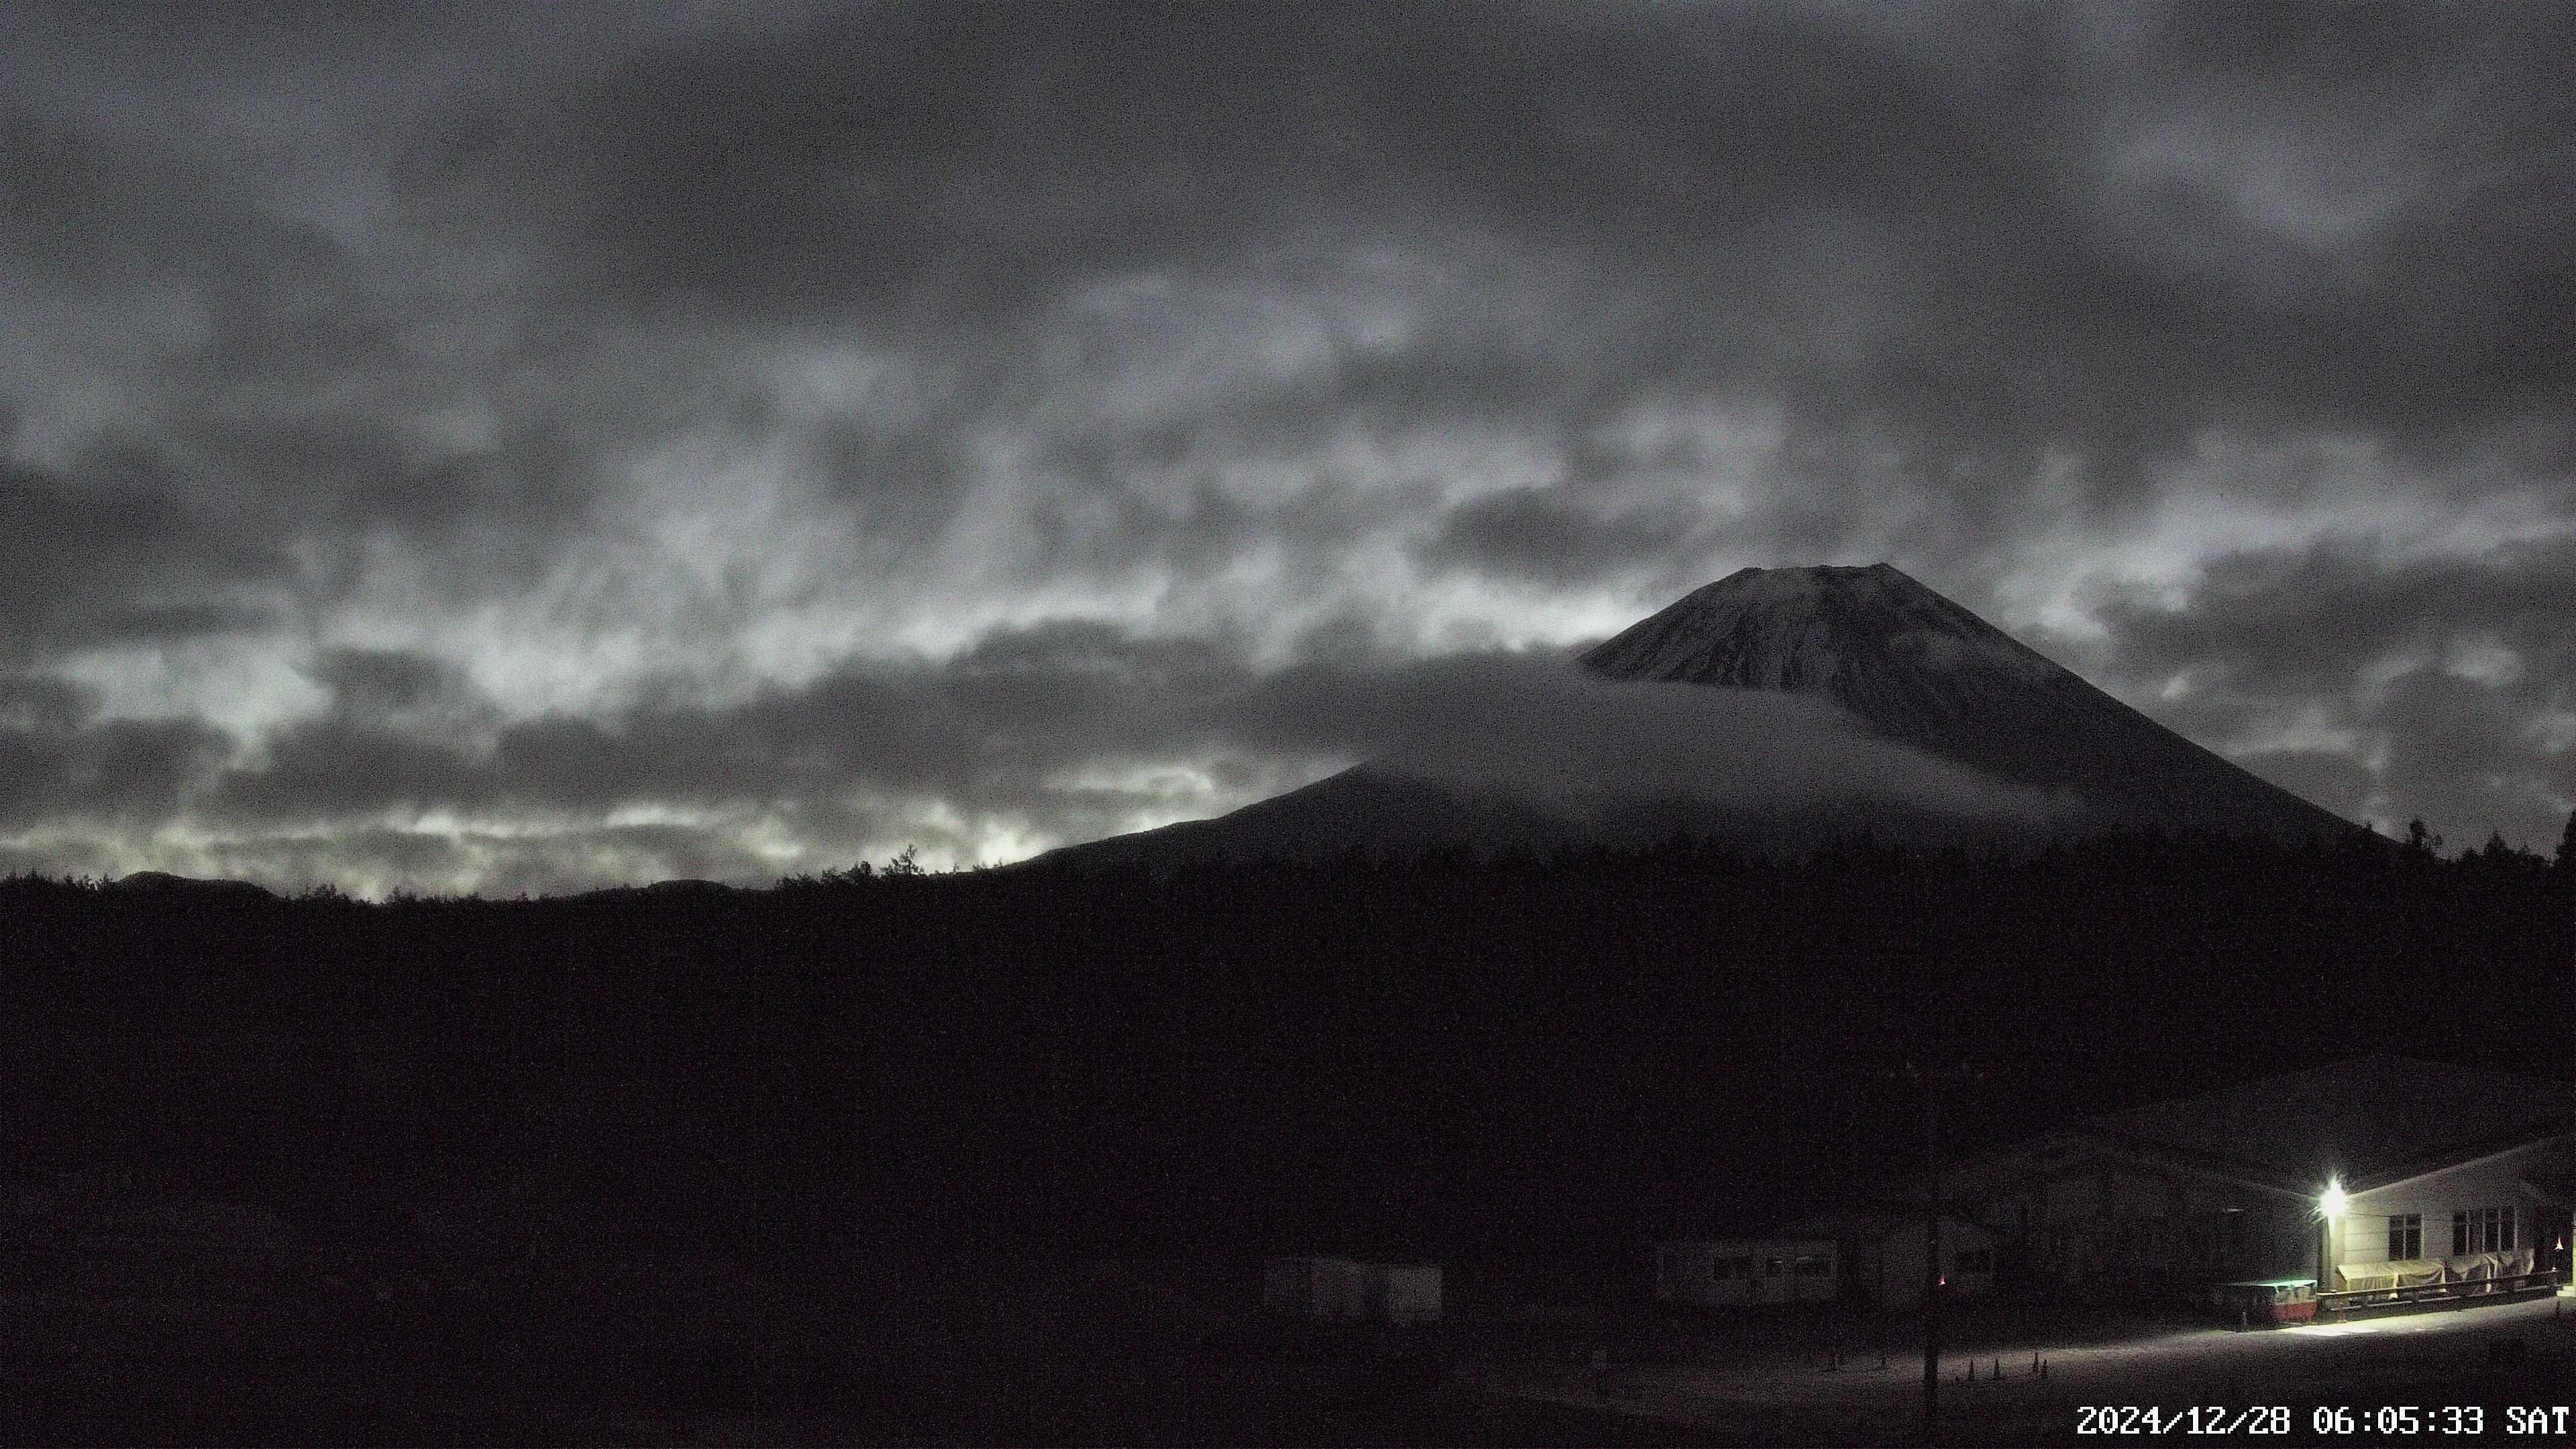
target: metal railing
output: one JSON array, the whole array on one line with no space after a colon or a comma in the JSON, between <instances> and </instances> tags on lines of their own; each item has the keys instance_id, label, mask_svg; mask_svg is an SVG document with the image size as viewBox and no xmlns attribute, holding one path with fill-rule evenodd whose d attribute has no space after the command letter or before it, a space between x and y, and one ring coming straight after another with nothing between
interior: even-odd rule
<instances>
[{"instance_id":1,"label":"metal railing","mask_svg":"<svg viewBox=\"0 0 2576 1449\"><path fill-rule=\"evenodd\" d=\"M2565 1270L2553 1268L2491 1278L2457 1280L2403 1287L2320 1291L2315 1295L2320 1315L2360 1308L2508 1296L2563 1283L2567 1276Z\"/></svg>"}]
</instances>

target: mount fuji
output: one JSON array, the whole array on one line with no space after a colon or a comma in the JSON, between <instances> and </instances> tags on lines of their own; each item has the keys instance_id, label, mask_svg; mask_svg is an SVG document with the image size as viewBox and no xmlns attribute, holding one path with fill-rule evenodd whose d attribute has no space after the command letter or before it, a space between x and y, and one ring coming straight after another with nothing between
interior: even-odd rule
<instances>
[{"instance_id":1,"label":"mount fuji","mask_svg":"<svg viewBox=\"0 0 2576 1449\"><path fill-rule=\"evenodd\" d=\"M1595 705L1624 720L1649 701L1670 721L1678 702L1716 722L1758 720L1763 748L1708 734L1705 772L1689 783L1609 782L1581 808L1568 809L1562 789L1538 789L1488 770L1471 781L1394 758L1377 759L1229 814L1066 848L1041 858L1088 868L1132 864L1165 870L1198 859L1328 859L1347 852L1396 859L1444 848L1543 850L1559 844L1641 844L1679 832L1716 839L1756 854L1798 855L1865 830L1883 842L2024 849L2053 838L2146 826L2292 839L2346 835L2356 827L2168 730L1913 578L1884 563L1865 567L1748 568L1701 588L1583 653L1575 661ZM1616 738L1599 757L1612 774L1639 750ZM1544 725L1562 735L1590 732L1560 716Z\"/></svg>"}]
</instances>

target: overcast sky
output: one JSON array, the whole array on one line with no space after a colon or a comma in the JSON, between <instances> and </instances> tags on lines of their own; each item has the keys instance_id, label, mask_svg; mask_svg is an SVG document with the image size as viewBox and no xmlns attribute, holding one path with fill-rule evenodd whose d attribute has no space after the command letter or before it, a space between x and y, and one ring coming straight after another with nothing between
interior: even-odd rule
<instances>
[{"instance_id":1,"label":"overcast sky","mask_svg":"<svg viewBox=\"0 0 2576 1449\"><path fill-rule=\"evenodd\" d=\"M0 28L0 868L530 892L684 875L755 883L920 846L925 863L989 861L1246 804L1368 752L1338 714L1506 711L1513 670L1457 660L1594 639L1739 566L1890 561L2174 728L2347 817L2551 847L2576 795L2576 86L2576 7L2545 5L1474 4L873 6L352 3L131 7L18 0Z\"/></svg>"}]
</instances>

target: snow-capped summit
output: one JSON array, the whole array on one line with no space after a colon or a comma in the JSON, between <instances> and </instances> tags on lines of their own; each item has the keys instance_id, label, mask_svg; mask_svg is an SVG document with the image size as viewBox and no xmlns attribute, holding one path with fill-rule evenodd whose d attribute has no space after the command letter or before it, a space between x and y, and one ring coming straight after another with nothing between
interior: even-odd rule
<instances>
[{"instance_id":1,"label":"snow-capped summit","mask_svg":"<svg viewBox=\"0 0 2576 1449\"><path fill-rule=\"evenodd\" d=\"M1584 654L1586 667L1606 677L1814 693L1829 698L1885 736L2019 785L2072 796L2098 824L2220 829L2292 838L2353 827L2155 723L1966 609L1886 563L1869 566L1746 569L1701 588Z\"/></svg>"},{"instance_id":2,"label":"snow-capped summit","mask_svg":"<svg viewBox=\"0 0 2576 1449\"><path fill-rule=\"evenodd\" d=\"M1918 675L1952 676L1986 673L2032 681L2065 671L1967 610L1882 562L1868 567L1748 568L1701 588L1587 653L1585 663L1607 677L1781 689L1820 689L1839 696L1868 692L1873 682Z\"/></svg>"}]
</instances>

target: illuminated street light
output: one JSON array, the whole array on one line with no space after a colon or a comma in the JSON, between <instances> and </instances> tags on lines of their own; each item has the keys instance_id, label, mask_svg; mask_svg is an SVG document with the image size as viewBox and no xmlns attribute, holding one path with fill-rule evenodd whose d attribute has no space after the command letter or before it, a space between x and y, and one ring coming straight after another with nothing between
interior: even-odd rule
<instances>
[{"instance_id":1,"label":"illuminated street light","mask_svg":"<svg viewBox=\"0 0 2576 1449\"><path fill-rule=\"evenodd\" d=\"M2338 1234L2338 1221L2348 1205L2348 1196L2337 1178L2330 1178L2318 1199L2316 1282L2321 1295L2333 1286L2333 1242Z\"/></svg>"}]
</instances>

